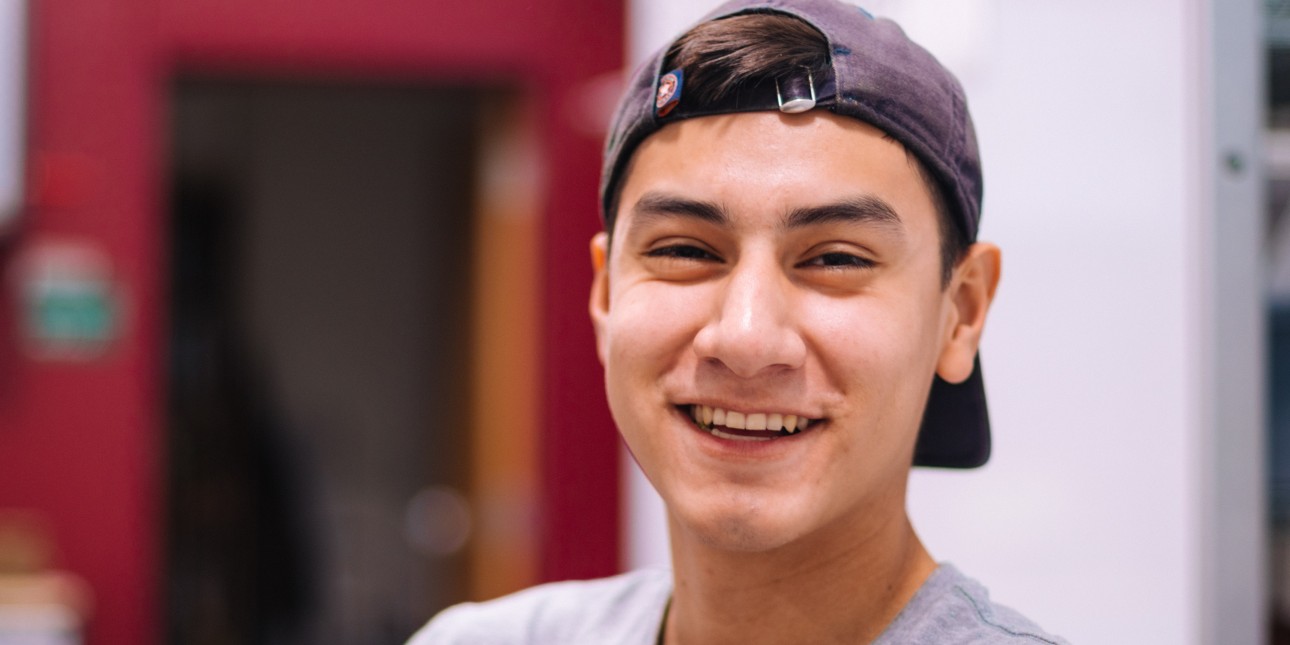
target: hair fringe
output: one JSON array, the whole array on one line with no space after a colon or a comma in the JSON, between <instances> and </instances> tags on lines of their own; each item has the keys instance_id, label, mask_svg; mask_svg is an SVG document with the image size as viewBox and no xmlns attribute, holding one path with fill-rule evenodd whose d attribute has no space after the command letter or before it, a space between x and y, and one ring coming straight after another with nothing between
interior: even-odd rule
<instances>
[{"instance_id":1,"label":"hair fringe","mask_svg":"<svg viewBox=\"0 0 1290 645\"><path fill-rule=\"evenodd\" d=\"M776 13L757 13L740 15L701 24L680 38L668 52L666 69L683 69L686 80L686 102L693 100L699 105L720 102L741 89L788 77L804 67L818 77L825 73L831 64L827 39L810 25L794 17Z\"/></svg>"}]
</instances>

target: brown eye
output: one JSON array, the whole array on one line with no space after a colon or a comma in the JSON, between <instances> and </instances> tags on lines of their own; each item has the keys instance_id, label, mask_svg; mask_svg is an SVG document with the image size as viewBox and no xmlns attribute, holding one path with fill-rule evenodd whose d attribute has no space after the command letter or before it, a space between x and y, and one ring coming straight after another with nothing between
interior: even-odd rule
<instances>
[{"instance_id":1,"label":"brown eye","mask_svg":"<svg viewBox=\"0 0 1290 645\"><path fill-rule=\"evenodd\" d=\"M829 268L871 268L875 263L865 258L848 253L833 252L823 254L814 258L806 263L807 266L817 266Z\"/></svg>"},{"instance_id":2,"label":"brown eye","mask_svg":"<svg viewBox=\"0 0 1290 645\"><path fill-rule=\"evenodd\" d=\"M706 261L715 261L720 260L715 255L701 248L691 245L676 244L650 250L645 255L649 257L656 257Z\"/></svg>"}]
</instances>

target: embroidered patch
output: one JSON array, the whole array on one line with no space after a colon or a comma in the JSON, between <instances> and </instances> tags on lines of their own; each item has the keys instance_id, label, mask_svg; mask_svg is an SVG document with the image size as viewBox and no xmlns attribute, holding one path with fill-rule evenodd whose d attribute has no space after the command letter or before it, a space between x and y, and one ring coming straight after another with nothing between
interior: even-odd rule
<instances>
[{"instance_id":1,"label":"embroidered patch","mask_svg":"<svg viewBox=\"0 0 1290 645\"><path fill-rule=\"evenodd\" d=\"M664 117L674 109L680 100L683 83L683 70L677 69L662 75L659 80L657 89L655 106L657 117Z\"/></svg>"}]
</instances>

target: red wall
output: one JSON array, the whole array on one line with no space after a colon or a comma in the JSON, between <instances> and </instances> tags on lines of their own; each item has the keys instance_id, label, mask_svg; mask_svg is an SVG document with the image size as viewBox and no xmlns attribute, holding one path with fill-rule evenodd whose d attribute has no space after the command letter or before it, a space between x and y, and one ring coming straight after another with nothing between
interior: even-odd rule
<instances>
[{"instance_id":1,"label":"red wall","mask_svg":"<svg viewBox=\"0 0 1290 645\"><path fill-rule=\"evenodd\" d=\"M545 426L554 439L545 442L543 509L544 579L610 574L618 567L617 440L606 407L584 303L590 279L586 242L597 227L596 200L600 138L578 123L582 82L621 66L623 10L620 0L500 0L452 3L404 0L85 0L73 2L32 1L30 118L31 204L17 235L0 247L0 260L7 268L28 241L49 235L67 235L99 244L110 256L126 297L125 333L104 359L85 363L39 362L17 348L12 290L0 300L0 507L40 508L55 522L62 566L89 579L97 604L88 640L92 644L149 644L159 640L162 527L166 330L165 201L169 84L178 74L226 74L519 84L530 92L544 125L548 185L545 226Z\"/></svg>"}]
</instances>

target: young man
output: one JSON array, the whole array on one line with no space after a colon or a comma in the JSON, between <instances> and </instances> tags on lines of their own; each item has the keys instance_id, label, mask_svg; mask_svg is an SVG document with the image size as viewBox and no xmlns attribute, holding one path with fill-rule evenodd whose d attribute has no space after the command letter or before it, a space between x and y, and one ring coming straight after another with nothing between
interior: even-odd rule
<instances>
[{"instance_id":1,"label":"young man","mask_svg":"<svg viewBox=\"0 0 1290 645\"><path fill-rule=\"evenodd\" d=\"M625 95L611 129L602 184L606 231L591 241L595 276L590 305L611 408L624 441L667 505L674 572L634 572L606 580L546 585L491 602L453 607L432 621L412 643L882 643L1060 643L1017 613L991 602L982 586L928 555L907 518L905 496L910 465L976 467L989 455L989 428L976 351L1000 271L1000 251L976 240L981 192L979 156L962 91L955 79L893 24L834 0L737 0L727 3L644 66Z\"/></svg>"}]
</instances>

